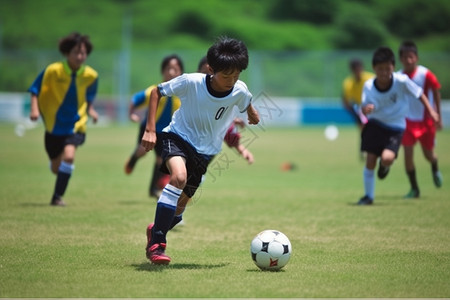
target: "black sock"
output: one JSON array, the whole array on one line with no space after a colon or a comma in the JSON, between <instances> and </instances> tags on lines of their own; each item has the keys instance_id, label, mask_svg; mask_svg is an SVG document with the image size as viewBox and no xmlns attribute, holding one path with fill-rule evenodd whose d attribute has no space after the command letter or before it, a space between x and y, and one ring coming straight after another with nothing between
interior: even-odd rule
<instances>
[{"instance_id":1,"label":"black sock","mask_svg":"<svg viewBox=\"0 0 450 300\"><path fill-rule=\"evenodd\" d=\"M419 189L416 177L416 172L414 168L413 170L409 171L407 171L407 173L411 187L413 190L417 190L418 191Z\"/></svg>"},{"instance_id":2,"label":"black sock","mask_svg":"<svg viewBox=\"0 0 450 300\"><path fill-rule=\"evenodd\" d=\"M438 163L437 158L435 161L431 163L432 171L434 173L438 172Z\"/></svg>"},{"instance_id":3,"label":"black sock","mask_svg":"<svg viewBox=\"0 0 450 300\"><path fill-rule=\"evenodd\" d=\"M175 214L175 207L172 207L163 203L158 203L157 206L154 225L152 229L152 236L151 245L159 243L166 243L166 237L167 233L171 228Z\"/></svg>"},{"instance_id":4,"label":"black sock","mask_svg":"<svg viewBox=\"0 0 450 300\"><path fill-rule=\"evenodd\" d=\"M176 225L182 221L182 215L178 215L180 216L174 216L171 226L170 226L169 230L173 229Z\"/></svg>"},{"instance_id":5,"label":"black sock","mask_svg":"<svg viewBox=\"0 0 450 300\"><path fill-rule=\"evenodd\" d=\"M59 171L57 175L57 177L55 185L54 194L53 198L59 198L63 196L67 187L71 174Z\"/></svg>"},{"instance_id":6,"label":"black sock","mask_svg":"<svg viewBox=\"0 0 450 300\"><path fill-rule=\"evenodd\" d=\"M136 153L133 153L128 162L128 167L132 169L132 167L133 169L138 159L138 157L134 154Z\"/></svg>"}]
</instances>

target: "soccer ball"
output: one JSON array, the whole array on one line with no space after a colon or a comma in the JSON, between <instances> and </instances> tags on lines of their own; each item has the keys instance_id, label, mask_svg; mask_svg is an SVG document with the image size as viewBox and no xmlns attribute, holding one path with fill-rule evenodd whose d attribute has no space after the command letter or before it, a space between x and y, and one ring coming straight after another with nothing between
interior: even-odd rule
<instances>
[{"instance_id":1,"label":"soccer ball","mask_svg":"<svg viewBox=\"0 0 450 300\"><path fill-rule=\"evenodd\" d=\"M270 270L275 271L279 270L287 264L290 258L292 251L291 243L290 242L286 235L276 230L264 230L255 236L251 243L251 256L256 266L263 270Z\"/></svg>"}]
</instances>

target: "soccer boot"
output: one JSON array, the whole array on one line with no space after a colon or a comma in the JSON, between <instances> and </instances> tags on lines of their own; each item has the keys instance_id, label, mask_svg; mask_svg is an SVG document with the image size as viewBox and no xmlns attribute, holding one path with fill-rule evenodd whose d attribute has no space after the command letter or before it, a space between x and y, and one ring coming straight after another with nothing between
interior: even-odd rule
<instances>
[{"instance_id":1,"label":"soccer boot","mask_svg":"<svg viewBox=\"0 0 450 300\"><path fill-rule=\"evenodd\" d=\"M384 167L381 163L381 161L380 161L378 170L377 175L379 179L383 179L388 175L390 168L388 167Z\"/></svg>"},{"instance_id":2,"label":"soccer boot","mask_svg":"<svg viewBox=\"0 0 450 300\"><path fill-rule=\"evenodd\" d=\"M146 253L147 258L154 264L162 265L166 265L170 263L171 259L171 258L164 253L166 247L166 243L161 243L157 244L154 244L147 248Z\"/></svg>"},{"instance_id":3,"label":"soccer boot","mask_svg":"<svg viewBox=\"0 0 450 300\"><path fill-rule=\"evenodd\" d=\"M360 199L357 203L357 205L372 205L373 203L373 199L366 195Z\"/></svg>"},{"instance_id":4,"label":"soccer boot","mask_svg":"<svg viewBox=\"0 0 450 300\"><path fill-rule=\"evenodd\" d=\"M135 156L131 156L127 161L124 167L124 170L127 175L131 174L133 171L137 161L137 158Z\"/></svg>"},{"instance_id":5,"label":"soccer boot","mask_svg":"<svg viewBox=\"0 0 450 300\"><path fill-rule=\"evenodd\" d=\"M418 198L420 197L420 191L416 189L411 189L404 197L405 199L409 199Z\"/></svg>"},{"instance_id":6,"label":"soccer boot","mask_svg":"<svg viewBox=\"0 0 450 300\"><path fill-rule=\"evenodd\" d=\"M436 187L440 188L442 185L442 176L440 172L438 171L436 172L432 172L433 180Z\"/></svg>"},{"instance_id":7,"label":"soccer boot","mask_svg":"<svg viewBox=\"0 0 450 300\"><path fill-rule=\"evenodd\" d=\"M54 196L51 201L50 204L52 206L62 206L62 207L66 206L65 202L60 197L56 197Z\"/></svg>"}]
</instances>

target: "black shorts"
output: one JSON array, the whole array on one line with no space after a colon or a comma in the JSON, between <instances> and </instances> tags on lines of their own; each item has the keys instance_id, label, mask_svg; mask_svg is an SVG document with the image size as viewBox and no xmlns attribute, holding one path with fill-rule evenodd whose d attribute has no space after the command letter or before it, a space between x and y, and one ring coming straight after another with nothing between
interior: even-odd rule
<instances>
[{"instance_id":1,"label":"black shorts","mask_svg":"<svg viewBox=\"0 0 450 300\"><path fill-rule=\"evenodd\" d=\"M84 133L77 133L69 135L60 136L51 134L45 131L45 148L48 155L51 160L55 158L62 154L66 145L74 145L77 147L81 145L85 142L85 138L86 138Z\"/></svg>"},{"instance_id":2,"label":"black shorts","mask_svg":"<svg viewBox=\"0 0 450 300\"><path fill-rule=\"evenodd\" d=\"M200 154L195 150L193 146L174 133L167 133L163 132L158 134L158 138L162 151L161 157L163 158L163 163L161 167L162 172L169 174L169 171L166 165L167 159L174 156L179 156L184 157L186 161L187 177L187 183L183 191L188 197L192 197L198 188L202 180L202 176L206 173L208 165L214 156Z\"/></svg>"},{"instance_id":3,"label":"black shorts","mask_svg":"<svg viewBox=\"0 0 450 300\"><path fill-rule=\"evenodd\" d=\"M361 151L363 151L374 154L380 157L384 149L388 149L394 152L397 158L398 151L401 144L403 134L404 130L393 130L383 126L377 121L370 120L365 126L361 134L362 141L361 144Z\"/></svg>"}]
</instances>

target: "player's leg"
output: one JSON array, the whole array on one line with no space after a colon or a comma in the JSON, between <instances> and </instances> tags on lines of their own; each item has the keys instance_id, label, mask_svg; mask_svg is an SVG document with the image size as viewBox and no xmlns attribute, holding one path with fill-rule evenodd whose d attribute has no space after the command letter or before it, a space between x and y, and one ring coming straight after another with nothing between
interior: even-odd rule
<instances>
[{"instance_id":1,"label":"player's leg","mask_svg":"<svg viewBox=\"0 0 450 300\"><path fill-rule=\"evenodd\" d=\"M405 195L405 198L417 198L420 196L420 192L416 176L416 172L414 163L413 159L414 155L414 146L403 146L404 150L405 168L411 188L408 194Z\"/></svg>"},{"instance_id":2,"label":"player's leg","mask_svg":"<svg viewBox=\"0 0 450 300\"><path fill-rule=\"evenodd\" d=\"M396 157L396 153L393 151L389 149L384 149L380 158L378 172L377 174L380 179L384 179L387 175L389 173L390 167L393 163Z\"/></svg>"},{"instance_id":3,"label":"player's leg","mask_svg":"<svg viewBox=\"0 0 450 300\"><path fill-rule=\"evenodd\" d=\"M189 196L187 196L185 192L182 192L182 193L179 199L178 200L177 206L173 220L169 230L170 230L178 224L183 220L183 214L188 203L191 199Z\"/></svg>"},{"instance_id":4,"label":"player's leg","mask_svg":"<svg viewBox=\"0 0 450 300\"><path fill-rule=\"evenodd\" d=\"M145 131L145 127L141 123L140 129L138 134L138 138L136 146L131 155L128 159L125 165L125 173L127 174L131 174L138 160L146 154L145 148L142 147L140 143L143 135Z\"/></svg>"},{"instance_id":5,"label":"player's leg","mask_svg":"<svg viewBox=\"0 0 450 300\"><path fill-rule=\"evenodd\" d=\"M359 205L368 205L372 204L374 199L375 185L375 177L374 175L376 164L378 157L381 153L383 146L380 142L381 142L380 135L380 128L374 123L369 121L362 131L361 136L361 151L365 151L367 153L366 158L366 163L363 170L363 180L365 195L356 203Z\"/></svg>"},{"instance_id":6,"label":"player's leg","mask_svg":"<svg viewBox=\"0 0 450 300\"><path fill-rule=\"evenodd\" d=\"M170 180L170 176L169 175L162 172L160 171L163 160L161 156L156 152L155 159L155 161L152 172L151 179L149 187L149 196L152 197L158 198L161 194L162 190L169 181Z\"/></svg>"},{"instance_id":7,"label":"player's leg","mask_svg":"<svg viewBox=\"0 0 450 300\"><path fill-rule=\"evenodd\" d=\"M153 227L151 231L151 240L147 247L147 256L154 264L168 264L171 259L164 252L167 243L166 236L171 227L175 214L178 201L186 184L187 179L186 160L183 156L172 156L167 159L166 164L170 174L170 181L163 190L161 195L158 200Z\"/></svg>"},{"instance_id":8,"label":"player's leg","mask_svg":"<svg viewBox=\"0 0 450 300\"><path fill-rule=\"evenodd\" d=\"M377 175L379 179L384 179L388 174L391 166L395 160L397 156L401 143L403 136L403 131L399 131L389 130L383 129L383 137L384 141L383 142L384 146L380 156L379 167Z\"/></svg>"},{"instance_id":9,"label":"player's leg","mask_svg":"<svg viewBox=\"0 0 450 300\"><path fill-rule=\"evenodd\" d=\"M442 176L439 170L438 163L438 159L436 154L434 151L435 142L436 134L436 130L433 123L427 124L426 129L427 129L423 135L420 140L421 145L424 156L431 165L431 168L433 181L436 187L442 187Z\"/></svg>"},{"instance_id":10,"label":"player's leg","mask_svg":"<svg viewBox=\"0 0 450 300\"><path fill-rule=\"evenodd\" d=\"M438 188L442 186L442 176L439 170L438 163L438 159L433 149L428 149L422 146L423 153L426 159L430 162L433 181L436 187L438 187Z\"/></svg>"},{"instance_id":11,"label":"player's leg","mask_svg":"<svg viewBox=\"0 0 450 300\"><path fill-rule=\"evenodd\" d=\"M64 152L63 152L61 161L57 171L57 176L55 184L54 191L51 204L53 205L62 206L66 204L62 200L66 190L72 173L74 169L74 162L75 156L76 146L72 144L69 144L64 147Z\"/></svg>"},{"instance_id":12,"label":"player's leg","mask_svg":"<svg viewBox=\"0 0 450 300\"><path fill-rule=\"evenodd\" d=\"M358 205L369 205L373 203L375 191L375 169L378 156L376 154L368 152L366 158L366 162L365 166L363 170L363 177L364 189L365 193L363 197L359 200Z\"/></svg>"}]
</instances>

